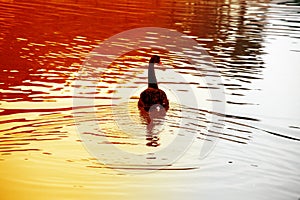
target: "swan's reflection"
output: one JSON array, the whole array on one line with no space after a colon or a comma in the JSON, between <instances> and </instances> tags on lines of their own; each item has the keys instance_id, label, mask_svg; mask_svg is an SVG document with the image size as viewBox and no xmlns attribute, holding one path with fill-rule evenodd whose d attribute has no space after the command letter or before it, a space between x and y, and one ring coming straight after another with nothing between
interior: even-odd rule
<instances>
[{"instance_id":1,"label":"swan's reflection","mask_svg":"<svg viewBox=\"0 0 300 200\"><path fill-rule=\"evenodd\" d=\"M160 145L159 140L159 133L163 131L164 127L165 118L167 110L161 105L160 104L156 104L152 106L151 106L148 112L147 113L144 109L140 109L140 116L143 122L144 121L147 125L146 138L147 142L146 144L147 146L156 147Z\"/></svg>"}]
</instances>

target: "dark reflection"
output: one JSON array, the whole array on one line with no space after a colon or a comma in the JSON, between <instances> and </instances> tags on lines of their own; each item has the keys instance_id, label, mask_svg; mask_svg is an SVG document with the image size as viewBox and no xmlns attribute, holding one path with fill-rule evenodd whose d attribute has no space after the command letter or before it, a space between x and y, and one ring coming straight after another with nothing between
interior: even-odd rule
<instances>
[{"instance_id":1,"label":"dark reflection","mask_svg":"<svg viewBox=\"0 0 300 200\"><path fill-rule=\"evenodd\" d=\"M290 1L286 1L280 2L277 4L283 5L281 4L285 5L298 6L300 6L300 0L292 0Z\"/></svg>"},{"instance_id":2,"label":"dark reflection","mask_svg":"<svg viewBox=\"0 0 300 200\"><path fill-rule=\"evenodd\" d=\"M159 133L161 133L163 128L165 118L166 114L167 111L164 108L164 107L158 104L154 104L156 105L151 106L148 112L143 109L140 109L140 116L143 122L144 121L147 125L146 138L147 142L146 144L147 146L156 147L160 145L159 140Z\"/></svg>"},{"instance_id":3,"label":"dark reflection","mask_svg":"<svg viewBox=\"0 0 300 200\"><path fill-rule=\"evenodd\" d=\"M244 83L250 83L254 80L263 78L261 75L263 67L263 61L261 57L263 53L263 43L264 31L266 23L266 14L268 7L264 6L260 6L260 2L258 1L250 5L246 0L236 1L236 4L232 9L233 5L229 5L220 7L220 14L221 16L217 22L219 28L218 33L218 42L213 42L211 49L215 49L214 58L219 69L221 69L224 77L228 77L232 80L236 80L243 84ZM232 86L228 88L242 90L242 87L236 86ZM252 12L252 8L256 10L256 12ZM251 90L251 86L247 89Z\"/></svg>"}]
</instances>

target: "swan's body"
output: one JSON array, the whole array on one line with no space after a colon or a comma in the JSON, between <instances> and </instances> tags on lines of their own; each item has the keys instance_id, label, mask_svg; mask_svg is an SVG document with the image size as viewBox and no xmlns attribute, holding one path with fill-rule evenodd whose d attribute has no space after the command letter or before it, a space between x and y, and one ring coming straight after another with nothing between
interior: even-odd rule
<instances>
[{"instance_id":1,"label":"swan's body","mask_svg":"<svg viewBox=\"0 0 300 200\"><path fill-rule=\"evenodd\" d=\"M164 91L158 88L157 80L155 75L154 64L156 63L160 63L160 57L155 55L153 56L152 56L149 62L148 75L148 88L145 90L140 94L140 98L138 102L138 107L148 112L151 107L155 105L162 106L166 111L169 107L169 102L167 97Z\"/></svg>"}]
</instances>

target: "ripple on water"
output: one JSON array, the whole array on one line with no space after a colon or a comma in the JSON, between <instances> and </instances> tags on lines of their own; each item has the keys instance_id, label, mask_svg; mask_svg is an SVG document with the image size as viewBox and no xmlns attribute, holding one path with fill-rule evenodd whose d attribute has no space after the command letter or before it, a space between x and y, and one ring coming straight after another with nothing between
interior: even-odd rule
<instances>
[{"instance_id":1,"label":"ripple on water","mask_svg":"<svg viewBox=\"0 0 300 200\"><path fill-rule=\"evenodd\" d=\"M279 41L291 41L291 47L280 46L280 60L289 65L279 69L282 76L295 65L289 59L299 53L299 3L295 1L236 1L228 3L224 1L129 1L71 1L60 2L20 1L1 0L0 5L0 161L2 187L9 199L30 196L34 198L47 197L53 199L50 193L69 198L103 199L126 197L130 199L153 198L161 199L165 196L180 198L181 192L199 197L202 194L217 199L227 195L263 199L268 193L273 199L298 198L299 172L299 115L289 117L268 115L262 112L265 105L259 95L266 91L264 83L269 72L276 70L276 63L268 62L266 55L277 61L277 55L269 45ZM89 67L85 69L88 77L87 86L96 89L91 93L87 92L74 96L73 91L81 87L75 83L86 56L105 39L119 32L141 26L164 27L174 29L186 34L203 45L214 62L215 70L208 69L209 63L200 60L198 68L190 64L189 60L175 53L141 48L120 57L106 69ZM87 152L77 130L78 124L95 121L96 128L87 133L108 140L102 146L113 145L122 150L133 153L147 153L149 162L157 159L153 153L167 147L179 134L176 129L195 136L194 141L179 161L164 167L126 166L126 157L121 165L112 167L103 164ZM164 119L157 121L158 125L148 130L147 118L141 116L136 107L139 92L145 87L147 80L145 72L149 56L154 53L159 53L165 66L157 69L161 83L171 100L171 107ZM176 98L176 94L187 95L187 86L193 87L201 102L199 107L183 105ZM222 76L222 82L211 85L201 81L205 76L216 77L219 71ZM226 99L213 99L208 92L224 87ZM200 154L204 144L215 144L209 157L202 160ZM89 105L74 106L72 99L94 99L95 107ZM212 103L225 103L227 108L226 114L216 112L211 108ZM122 87L133 93L129 101L119 103ZM130 170L148 172L161 171L132 178L126 173ZM298 104L289 98L281 108L294 110ZM171 80L173 72L187 78L187 82ZM277 103L271 95L266 95L268 105ZM145 40L154 43L157 35L153 34ZM213 116L222 116L222 120L215 122L210 121ZM167 86L183 86L174 91L168 90ZM181 124L183 117L189 118L189 123ZM223 131L212 131L208 127L217 127ZM78 114L78 120L74 120L74 113ZM198 54L187 49L188 53ZM17 192L10 192L13 187ZM91 106L94 112L89 113Z\"/></svg>"}]
</instances>

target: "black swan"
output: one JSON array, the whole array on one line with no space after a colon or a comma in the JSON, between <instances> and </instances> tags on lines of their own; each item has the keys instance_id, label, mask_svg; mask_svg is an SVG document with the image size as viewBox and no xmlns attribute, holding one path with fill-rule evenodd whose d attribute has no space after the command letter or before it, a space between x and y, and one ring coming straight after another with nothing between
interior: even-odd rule
<instances>
[{"instance_id":1,"label":"black swan","mask_svg":"<svg viewBox=\"0 0 300 200\"><path fill-rule=\"evenodd\" d=\"M157 80L155 75L155 71L154 67L155 63L159 64L160 62L160 57L156 55L153 55L150 60L149 62L148 73L148 88L141 93L140 96L138 103L138 106L140 110L144 110L147 112L156 110L159 111L163 111L161 110L167 111L169 107L169 102L167 96L164 91L158 88L158 85ZM160 109L163 107L165 109Z\"/></svg>"}]
</instances>

